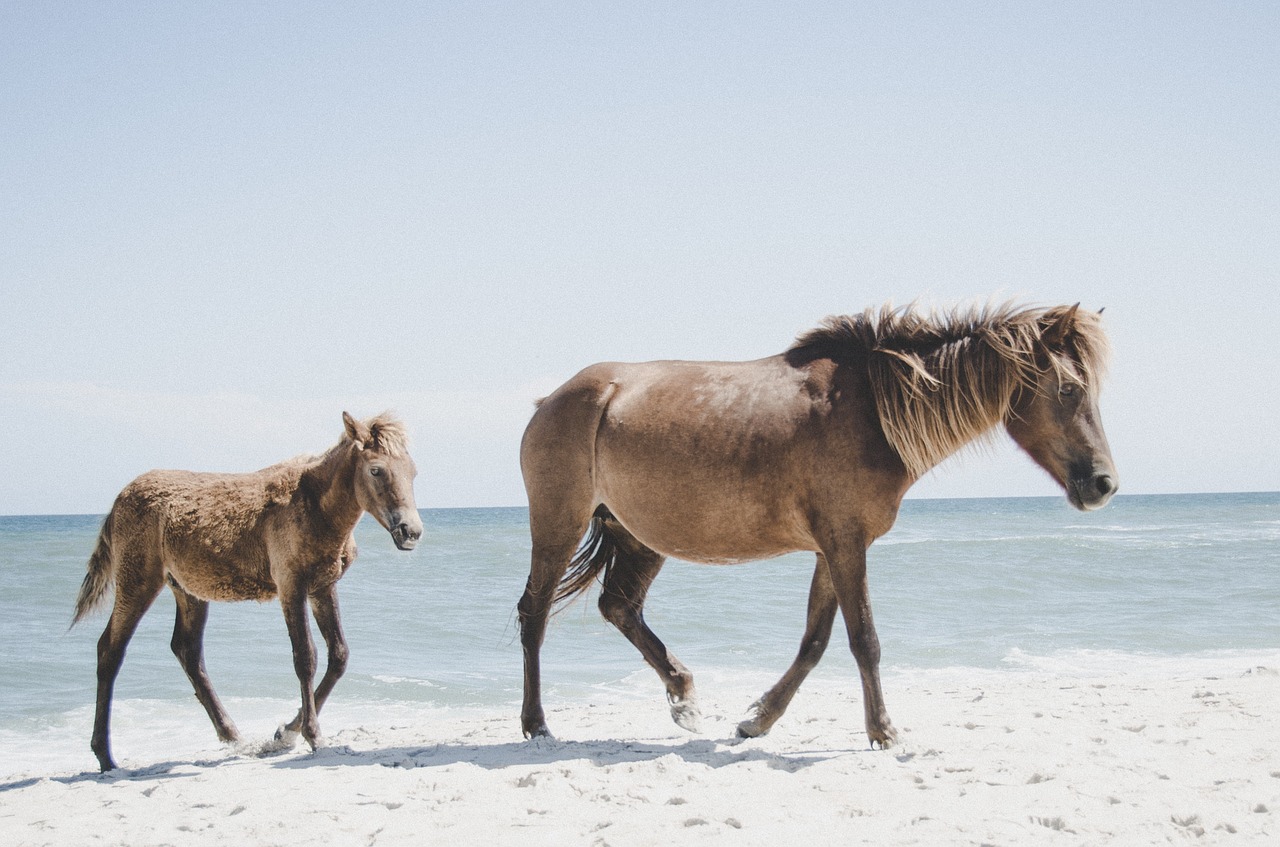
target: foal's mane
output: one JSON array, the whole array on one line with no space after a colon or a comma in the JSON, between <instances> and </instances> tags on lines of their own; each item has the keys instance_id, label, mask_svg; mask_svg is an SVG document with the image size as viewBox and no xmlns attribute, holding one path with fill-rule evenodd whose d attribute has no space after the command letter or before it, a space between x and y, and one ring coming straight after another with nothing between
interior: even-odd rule
<instances>
[{"instance_id":1,"label":"foal's mane","mask_svg":"<svg viewBox=\"0 0 1280 847\"><path fill-rule=\"evenodd\" d=\"M378 451L386 454L392 458L400 458L408 454L408 439L406 426L391 412L383 412L362 422L368 428L372 437L372 447Z\"/></svg>"},{"instance_id":2,"label":"foal's mane","mask_svg":"<svg viewBox=\"0 0 1280 847\"><path fill-rule=\"evenodd\" d=\"M993 428L1007 417L1017 389L1036 387L1040 375L1051 370L1062 381L1095 385L1104 372L1109 347L1097 313L1070 307L1037 308L1007 304L924 312L914 306L870 308L858 315L829 317L817 328L801 335L788 351L790 355L864 361L883 431L913 477L919 478L952 453L991 434Z\"/></svg>"}]
</instances>

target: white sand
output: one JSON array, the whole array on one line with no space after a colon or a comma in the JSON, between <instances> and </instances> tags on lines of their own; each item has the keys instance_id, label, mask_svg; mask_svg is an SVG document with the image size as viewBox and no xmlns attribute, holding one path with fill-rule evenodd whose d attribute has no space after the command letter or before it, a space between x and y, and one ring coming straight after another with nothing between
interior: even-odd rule
<instances>
[{"instance_id":1,"label":"white sand","mask_svg":"<svg viewBox=\"0 0 1280 847\"><path fill-rule=\"evenodd\" d=\"M513 845L824 844L1278 844L1280 839L1280 676L1276 669L1223 666L1217 674L1178 677L1140 670L1101 678L1041 673L922 673L886 678L886 696L902 741L888 752L867 749L856 687L811 680L770 736L742 742L731 736L746 702L703 691L704 731L692 736L671 725L660 697L601 706L585 702L556 706L547 716L558 741L521 741L516 716L459 712L409 726L335 726L327 714L328 745L313 754L305 748L262 758L221 751L208 760L139 763L116 741L123 770L112 774L29 774L0 783L0 841L6 844L267 845L509 844Z\"/></svg>"}]
</instances>

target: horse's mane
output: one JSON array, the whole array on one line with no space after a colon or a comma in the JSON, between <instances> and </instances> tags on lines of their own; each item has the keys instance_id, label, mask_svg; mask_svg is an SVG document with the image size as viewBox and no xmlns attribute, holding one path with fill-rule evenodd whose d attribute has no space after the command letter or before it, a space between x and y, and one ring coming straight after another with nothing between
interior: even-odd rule
<instances>
[{"instance_id":1,"label":"horse's mane","mask_svg":"<svg viewBox=\"0 0 1280 847\"><path fill-rule=\"evenodd\" d=\"M1109 347L1098 314L1073 307L1036 308L1007 304L924 312L913 306L871 308L858 315L829 317L817 328L799 336L787 355L864 362L884 434L911 474L918 478L965 445L985 439L1007 415L1017 388L1033 388L1046 369L1055 372L1060 380L1094 385L1104 372Z\"/></svg>"},{"instance_id":2,"label":"horse's mane","mask_svg":"<svg viewBox=\"0 0 1280 847\"><path fill-rule=\"evenodd\" d=\"M408 439L406 427L395 415L389 412L383 412L363 422L372 435L374 449L393 458L400 458L408 454Z\"/></svg>"}]
</instances>

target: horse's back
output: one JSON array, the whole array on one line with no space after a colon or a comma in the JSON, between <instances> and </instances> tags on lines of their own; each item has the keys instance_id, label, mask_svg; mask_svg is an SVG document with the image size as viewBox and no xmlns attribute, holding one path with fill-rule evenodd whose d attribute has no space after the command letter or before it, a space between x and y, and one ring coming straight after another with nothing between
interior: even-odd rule
<instances>
[{"instance_id":1,"label":"horse's back","mask_svg":"<svg viewBox=\"0 0 1280 847\"><path fill-rule=\"evenodd\" d=\"M179 470L153 470L139 476L121 491L112 512L113 530L118 539L123 537L124 552L141 560L155 558L190 594L209 600L268 599L277 591L269 573L267 516L280 497L261 472L246 474L207 473Z\"/></svg>"},{"instance_id":2,"label":"horse's back","mask_svg":"<svg viewBox=\"0 0 1280 847\"><path fill-rule=\"evenodd\" d=\"M605 363L587 368L546 399L531 422L524 453L532 515L545 507L539 500L548 496L574 505L604 503L641 542L665 554L703 561L742 561L813 546L802 515L806 481L803 472L815 447L814 422L828 403L829 386L807 369L792 367L781 356L746 362L662 361L632 364Z\"/></svg>"}]
</instances>

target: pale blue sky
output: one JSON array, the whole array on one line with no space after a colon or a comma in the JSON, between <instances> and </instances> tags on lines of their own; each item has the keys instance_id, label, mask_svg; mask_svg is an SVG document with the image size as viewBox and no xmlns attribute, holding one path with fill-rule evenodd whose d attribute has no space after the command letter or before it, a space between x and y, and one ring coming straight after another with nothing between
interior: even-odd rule
<instances>
[{"instance_id":1,"label":"pale blue sky","mask_svg":"<svg viewBox=\"0 0 1280 847\"><path fill-rule=\"evenodd\" d=\"M1125 493L1280 489L1277 326L1280 300L1280 6L1270 3L311 3L3 3L0 9L0 412L9 435L0 447L0 514L105 512L121 486L152 466L244 471L337 441L341 414L397 409L412 428L422 507L524 504L516 448L533 400L594 360L753 358L778 352L823 317L891 300L944 303L1005 298L1104 306L1116 353L1102 408ZM945 466L914 489L922 496L1058 494L1043 474L1007 445Z\"/></svg>"}]
</instances>

